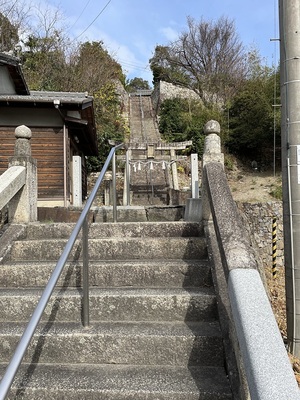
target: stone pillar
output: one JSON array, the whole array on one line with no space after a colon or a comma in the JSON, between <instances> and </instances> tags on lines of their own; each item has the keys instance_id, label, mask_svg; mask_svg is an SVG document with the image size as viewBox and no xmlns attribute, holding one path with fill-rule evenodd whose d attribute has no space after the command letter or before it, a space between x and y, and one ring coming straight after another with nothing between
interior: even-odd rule
<instances>
[{"instance_id":1,"label":"stone pillar","mask_svg":"<svg viewBox=\"0 0 300 400\"><path fill-rule=\"evenodd\" d=\"M79 156L73 156L73 175L72 173L73 179L73 206L76 207L81 207L82 205L82 172L81 157Z\"/></svg>"},{"instance_id":2,"label":"stone pillar","mask_svg":"<svg viewBox=\"0 0 300 400\"><path fill-rule=\"evenodd\" d=\"M207 193L207 183L204 169L206 164L213 162L221 163L224 167L224 155L221 151L220 129L220 125L217 121L211 120L207 122L204 128L204 133L207 135L205 139L204 150L202 161L202 199L203 219L208 221L211 217L211 214L209 201Z\"/></svg>"},{"instance_id":3,"label":"stone pillar","mask_svg":"<svg viewBox=\"0 0 300 400\"><path fill-rule=\"evenodd\" d=\"M26 169L26 177L24 186L14 197L9 204L8 218L9 222L18 223L25 223L37 221L37 165L36 160L31 157L31 148L30 141L32 134L30 129L23 125L17 127L15 130L16 143L15 144L14 157L10 158L9 163L9 167L16 166L24 166Z\"/></svg>"}]
</instances>

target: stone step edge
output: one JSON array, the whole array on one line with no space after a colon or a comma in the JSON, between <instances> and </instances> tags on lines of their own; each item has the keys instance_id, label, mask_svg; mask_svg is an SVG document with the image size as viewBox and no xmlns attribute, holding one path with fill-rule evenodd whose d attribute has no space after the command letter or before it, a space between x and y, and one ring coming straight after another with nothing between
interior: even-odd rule
<instances>
[{"instance_id":1,"label":"stone step edge","mask_svg":"<svg viewBox=\"0 0 300 400\"><path fill-rule=\"evenodd\" d=\"M104 393L106 399L114 399L113 395L123 393L123 399L145 399L146 394L166 395L168 400L182 400L196 396L191 398L199 398L199 393L202 393L201 399L232 399L231 392L224 368L212 366L204 367L159 366L145 365L118 365L62 364L58 365L48 364L25 364L21 365L20 370L12 386L13 391L26 386L26 392L33 394L37 391L45 390L45 400L50 393L68 391L73 399L72 393L77 392L76 400L85 393L91 392L91 399L97 393ZM0 377L4 371L5 365L0 363Z\"/></svg>"},{"instance_id":2,"label":"stone step edge","mask_svg":"<svg viewBox=\"0 0 300 400\"><path fill-rule=\"evenodd\" d=\"M123 286L121 287L90 287L90 297L134 297L138 298L145 297L172 297L176 296L193 298L194 297L215 297L215 293L213 287L172 287L174 288L166 287L143 287ZM38 297L43 293L43 288L37 288L33 287L27 288L6 288L1 287L0 298L5 297ZM82 288L78 287L69 287L67 288L55 288L52 294L53 297L82 297Z\"/></svg>"},{"instance_id":3,"label":"stone step edge","mask_svg":"<svg viewBox=\"0 0 300 400\"><path fill-rule=\"evenodd\" d=\"M46 322L41 322L38 326L34 337L53 335L56 336L61 335L67 337L101 336L105 337L110 336L120 337L129 336L170 337L214 337L222 339L222 335L218 321L201 321L197 322L193 321L165 321L140 321L136 322L126 321L107 321L91 323L90 327L85 327L77 322L57 322L55 321L50 324ZM26 326L26 322L0 322L0 337L13 336L21 336Z\"/></svg>"}]
</instances>

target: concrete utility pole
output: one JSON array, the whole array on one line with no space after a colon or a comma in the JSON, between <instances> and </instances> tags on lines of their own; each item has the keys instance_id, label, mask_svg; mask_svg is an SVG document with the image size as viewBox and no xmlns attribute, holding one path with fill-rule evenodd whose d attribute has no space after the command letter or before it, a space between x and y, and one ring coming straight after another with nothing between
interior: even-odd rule
<instances>
[{"instance_id":1,"label":"concrete utility pole","mask_svg":"<svg viewBox=\"0 0 300 400\"><path fill-rule=\"evenodd\" d=\"M287 321L288 350L300 358L300 0L279 0L280 52L281 95L282 113L281 125L282 147L283 212L284 234L285 271L286 277Z\"/></svg>"}]
</instances>

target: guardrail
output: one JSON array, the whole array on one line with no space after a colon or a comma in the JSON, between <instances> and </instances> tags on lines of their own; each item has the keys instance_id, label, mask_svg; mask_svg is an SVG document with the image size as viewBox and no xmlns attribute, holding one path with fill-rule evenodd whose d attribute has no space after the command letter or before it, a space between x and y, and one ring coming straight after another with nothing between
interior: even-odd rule
<instances>
[{"instance_id":1,"label":"guardrail","mask_svg":"<svg viewBox=\"0 0 300 400\"><path fill-rule=\"evenodd\" d=\"M112 148L103 167L94 187L63 251L56 265L27 326L23 334L1 381L0 386L0 400L4 400L9 390L27 349L50 298L64 267L71 251L82 228L82 249L83 271L83 324L85 327L89 326L89 268L88 245L88 214L109 165L112 161L113 179L113 189L114 193L113 200L113 221L117 222L116 191L116 159L115 152L125 146L121 144Z\"/></svg>"},{"instance_id":2,"label":"guardrail","mask_svg":"<svg viewBox=\"0 0 300 400\"><path fill-rule=\"evenodd\" d=\"M0 177L0 209L3 209L11 200L25 184L26 172L26 168L21 166L10 166Z\"/></svg>"},{"instance_id":3,"label":"guardrail","mask_svg":"<svg viewBox=\"0 0 300 400\"><path fill-rule=\"evenodd\" d=\"M220 127L216 121L210 121L205 128L207 134L203 158L203 174L202 183L203 205L203 218L207 227L206 231L210 237L215 236L223 271L225 279L225 287L229 301L229 306L226 310L229 315L229 326L232 318L237 339L243 366L246 376L251 400L300 400L300 392L280 333L264 286L261 279L254 253L250 246L235 203L232 197L223 166L223 155L220 148ZM226 302L225 295L221 293L223 306Z\"/></svg>"}]
</instances>

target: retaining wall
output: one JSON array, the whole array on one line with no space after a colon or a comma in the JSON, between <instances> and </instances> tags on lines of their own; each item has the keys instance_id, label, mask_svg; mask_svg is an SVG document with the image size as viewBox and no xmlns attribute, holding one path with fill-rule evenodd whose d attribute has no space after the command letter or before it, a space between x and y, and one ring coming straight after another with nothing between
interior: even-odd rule
<instances>
[{"instance_id":1,"label":"retaining wall","mask_svg":"<svg viewBox=\"0 0 300 400\"><path fill-rule=\"evenodd\" d=\"M259 203L245 203L237 202L237 206L239 210L252 242L259 254L264 267L272 266L272 225L273 217L276 217L276 221L277 227L276 231L277 235L277 257L276 262L278 266L284 266L284 254L283 231L282 202L280 201L273 201L275 202Z\"/></svg>"}]
</instances>

